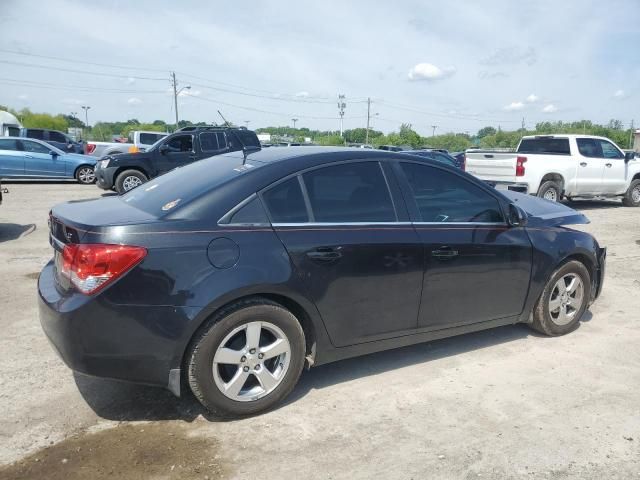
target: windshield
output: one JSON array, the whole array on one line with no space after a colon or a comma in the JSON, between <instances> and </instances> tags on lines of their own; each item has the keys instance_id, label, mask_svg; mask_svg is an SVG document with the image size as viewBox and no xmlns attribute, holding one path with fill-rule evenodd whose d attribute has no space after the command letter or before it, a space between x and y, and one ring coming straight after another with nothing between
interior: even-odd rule
<instances>
[{"instance_id":1,"label":"windshield","mask_svg":"<svg viewBox=\"0 0 640 480\"><path fill-rule=\"evenodd\" d=\"M153 144L153 145L146 149L146 151L152 151L156 149L167 137L162 137Z\"/></svg>"}]
</instances>

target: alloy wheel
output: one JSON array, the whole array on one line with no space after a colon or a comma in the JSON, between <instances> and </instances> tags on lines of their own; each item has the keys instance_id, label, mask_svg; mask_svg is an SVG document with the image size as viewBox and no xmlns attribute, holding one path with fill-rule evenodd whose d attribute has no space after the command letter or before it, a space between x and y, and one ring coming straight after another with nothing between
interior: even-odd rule
<instances>
[{"instance_id":1,"label":"alloy wheel","mask_svg":"<svg viewBox=\"0 0 640 480\"><path fill-rule=\"evenodd\" d=\"M557 325L561 326L569 324L575 317L582 307L584 302L584 286L582 280L577 274L569 273L560 278L554 286L550 296L548 308L552 321Z\"/></svg>"},{"instance_id":2,"label":"alloy wheel","mask_svg":"<svg viewBox=\"0 0 640 480\"><path fill-rule=\"evenodd\" d=\"M93 168L89 167L82 167L78 172L78 179L81 183L86 184L90 184L94 182L95 180L95 174Z\"/></svg>"},{"instance_id":3,"label":"alloy wheel","mask_svg":"<svg viewBox=\"0 0 640 480\"><path fill-rule=\"evenodd\" d=\"M123 181L123 187L124 191L128 191L142 184L143 183L141 179L136 176L131 175L133 176L127 176Z\"/></svg>"},{"instance_id":4,"label":"alloy wheel","mask_svg":"<svg viewBox=\"0 0 640 480\"><path fill-rule=\"evenodd\" d=\"M557 201L557 192L553 189L551 188L544 193L543 198L552 201Z\"/></svg>"},{"instance_id":5,"label":"alloy wheel","mask_svg":"<svg viewBox=\"0 0 640 480\"><path fill-rule=\"evenodd\" d=\"M291 356L291 346L286 336L282 330L269 322L259 321L253 321L236 328L226 336L220 344L215 353L212 366L214 381L220 392L232 400L244 402L257 400L273 392L283 380L288 370Z\"/></svg>"},{"instance_id":6,"label":"alloy wheel","mask_svg":"<svg viewBox=\"0 0 640 480\"><path fill-rule=\"evenodd\" d=\"M640 202L640 185L636 185L634 189L633 189L631 193L631 197L633 202L636 203Z\"/></svg>"}]
</instances>

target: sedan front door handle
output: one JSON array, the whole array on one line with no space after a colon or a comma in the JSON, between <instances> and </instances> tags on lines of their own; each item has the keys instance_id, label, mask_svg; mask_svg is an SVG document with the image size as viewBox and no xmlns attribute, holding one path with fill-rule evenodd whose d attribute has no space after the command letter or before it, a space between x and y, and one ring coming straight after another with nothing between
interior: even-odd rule
<instances>
[{"instance_id":1,"label":"sedan front door handle","mask_svg":"<svg viewBox=\"0 0 640 480\"><path fill-rule=\"evenodd\" d=\"M315 249L307 252L306 251L306 255L309 259L319 263L328 263L336 261L342 257L341 247L319 247Z\"/></svg>"},{"instance_id":2,"label":"sedan front door handle","mask_svg":"<svg viewBox=\"0 0 640 480\"><path fill-rule=\"evenodd\" d=\"M581 161L580 166L585 167L587 166L587 162L582 162Z\"/></svg>"},{"instance_id":3,"label":"sedan front door handle","mask_svg":"<svg viewBox=\"0 0 640 480\"><path fill-rule=\"evenodd\" d=\"M612 168L612 164L610 163L606 163L605 166L610 168L611 166Z\"/></svg>"},{"instance_id":4,"label":"sedan front door handle","mask_svg":"<svg viewBox=\"0 0 640 480\"><path fill-rule=\"evenodd\" d=\"M432 251L431 254L434 257L441 259L449 259L458 256L459 252L455 250L448 246L443 246L438 249Z\"/></svg>"}]
</instances>

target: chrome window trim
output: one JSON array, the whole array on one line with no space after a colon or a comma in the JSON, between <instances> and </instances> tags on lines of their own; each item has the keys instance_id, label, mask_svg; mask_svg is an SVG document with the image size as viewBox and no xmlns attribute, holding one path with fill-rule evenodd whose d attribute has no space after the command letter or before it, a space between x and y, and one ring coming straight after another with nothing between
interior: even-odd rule
<instances>
[{"instance_id":1,"label":"chrome window trim","mask_svg":"<svg viewBox=\"0 0 640 480\"><path fill-rule=\"evenodd\" d=\"M497 226L508 227L508 223L498 222L303 222L299 223L272 223L272 227L294 227L307 226L311 227L332 226L410 226L429 225L452 226L460 225L465 226L471 225L474 226Z\"/></svg>"}]
</instances>

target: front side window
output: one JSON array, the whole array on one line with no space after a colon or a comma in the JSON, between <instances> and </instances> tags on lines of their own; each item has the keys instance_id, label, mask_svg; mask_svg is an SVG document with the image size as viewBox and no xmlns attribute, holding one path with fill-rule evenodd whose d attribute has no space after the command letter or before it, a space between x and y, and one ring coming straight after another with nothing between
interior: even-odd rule
<instances>
[{"instance_id":1,"label":"front side window","mask_svg":"<svg viewBox=\"0 0 640 480\"><path fill-rule=\"evenodd\" d=\"M170 139L167 143L170 152L174 153L183 152L191 152L193 149L193 140L191 135L179 135Z\"/></svg>"},{"instance_id":2,"label":"front side window","mask_svg":"<svg viewBox=\"0 0 640 480\"><path fill-rule=\"evenodd\" d=\"M50 131L49 134L49 140L52 141L62 143L67 143L68 139L62 134L59 132L54 131Z\"/></svg>"},{"instance_id":3,"label":"front side window","mask_svg":"<svg viewBox=\"0 0 640 480\"><path fill-rule=\"evenodd\" d=\"M17 151L18 147L17 140L13 139L0 139L0 150L11 151Z\"/></svg>"},{"instance_id":4,"label":"front side window","mask_svg":"<svg viewBox=\"0 0 640 480\"><path fill-rule=\"evenodd\" d=\"M481 188L453 173L430 166L412 163L401 163L401 167L408 181L422 221L427 222L449 223L453 222L492 223L505 222L498 202L495 198Z\"/></svg>"},{"instance_id":5,"label":"front side window","mask_svg":"<svg viewBox=\"0 0 640 480\"><path fill-rule=\"evenodd\" d=\"M274 223L303 223L309 221L304 199L298 178L294 177L278 184L264 192L262 197Z\"/></svg>"},{"instance_id":6,"label":"front side window","mask_svg":"<svg viewBox=\"0 0 640 480\"><path fill-rule=\"evenodd\" d=\"M25 152L36 153L48 154L52 151L50 148L36 142L26 141L22 141Z\"/></svg>"},{"instance_id":7,"label":"front side window","mask_svg":"<svg viewBox=\"0 0 640 480\"><path fill-rule=\"evenodd\" d=\"M596 140L600 145L601 150L603 158L624 158L624 155L611 143L605 140Z\"/></svg>"},{"instance_id":8,"label":"front side window","mask_svg":"<svg viewBox=\"0 0 640 480\"><path fill-rule=\"evenodd\" d=\"M390 194L380 164L376 162L345 163L321 168L302 174L309 199L315 222L343 223L364 222L393 222L397 220Z\"/></svg>"}]
</instances>

